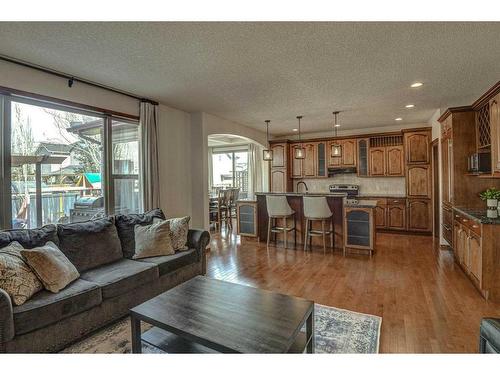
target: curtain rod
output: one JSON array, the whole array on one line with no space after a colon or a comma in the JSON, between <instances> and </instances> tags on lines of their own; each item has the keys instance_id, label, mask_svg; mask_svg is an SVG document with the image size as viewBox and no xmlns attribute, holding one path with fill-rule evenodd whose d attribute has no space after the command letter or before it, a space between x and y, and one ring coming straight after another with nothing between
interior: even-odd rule
<instances>
[{"instance_id":1,"label":"curtain rod","mask_svg":"<svg viewBox=\"0 0 500 375\"><path fill-rule=\"evenodd\" d=\"M142 102L146 102L154 105L158 105L158 102L147 98L140 97L130 93L97 83L74 76L61 72L41 66L0 54L0 60L1 60L40 71L68 80L68 86L71 88L74 82L78 82L126 96L133 98Z\"/></svg>"}]
</instances>

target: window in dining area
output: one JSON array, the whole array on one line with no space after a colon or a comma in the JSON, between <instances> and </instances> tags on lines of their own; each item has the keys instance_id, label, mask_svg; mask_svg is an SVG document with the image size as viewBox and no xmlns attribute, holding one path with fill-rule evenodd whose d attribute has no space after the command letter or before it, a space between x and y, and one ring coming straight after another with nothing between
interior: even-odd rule
<instances>
[{"instance_id":1,"label":"window in dining area","mask_svg":"<svg viewBox=\"0 0 500 375\"><path fill-rule=\"evenodd\" d=\"M240 188L239 198L245 198L248 194L248 150L243 148L238 150L220 150L214 149L212 152L212 177L211 186L213 189L228 188Z\"/></svg>"}]
</instances>

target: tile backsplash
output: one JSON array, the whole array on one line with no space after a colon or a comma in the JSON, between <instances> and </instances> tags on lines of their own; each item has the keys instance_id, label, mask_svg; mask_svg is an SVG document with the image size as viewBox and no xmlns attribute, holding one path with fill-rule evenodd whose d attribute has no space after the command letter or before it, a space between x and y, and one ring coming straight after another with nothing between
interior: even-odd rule
<instances>
[{"instance_id":1,"label":"tile backsplash","mask_svg":"<svg viewBox=\"0 0 500 375\"><path fill-rule=\"evenodd\" d=\"M294 180L294 191L296 191L296 186L299 181L304 181L307 185L310 192L324 193L329 191L329 185L336 184L352 184L360 186L360 194L365 195L387 195L391 194L398 195L406 195L406 186L404 177L374 177L366 178L359 177L353 174L344 174L333 177L335 178L317 179L308 179Z\"/></svg>"}]
</instances>

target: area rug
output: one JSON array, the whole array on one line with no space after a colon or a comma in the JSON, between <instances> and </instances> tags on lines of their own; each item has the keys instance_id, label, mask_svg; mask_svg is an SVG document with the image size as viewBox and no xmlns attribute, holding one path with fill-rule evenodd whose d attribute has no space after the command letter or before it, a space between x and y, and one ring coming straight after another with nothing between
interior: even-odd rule
<instances>
[{"instance_id":1,"label":"area rug","mask_svg":"<svg viewBox=\"0 0 500 375\"><path fill-rule=\"evenodd\" d=\"M340 354L363 354L378 353L382 318L377 316L360 313L317 304L315 304L315 353ZM131 353L130 330L130 319L125 318L66 348L60 353ZM160 349L143 342L143 353L163 353ZM152 327L143 323L142 332L146 331Z\"/></svg>"}]
</instances>

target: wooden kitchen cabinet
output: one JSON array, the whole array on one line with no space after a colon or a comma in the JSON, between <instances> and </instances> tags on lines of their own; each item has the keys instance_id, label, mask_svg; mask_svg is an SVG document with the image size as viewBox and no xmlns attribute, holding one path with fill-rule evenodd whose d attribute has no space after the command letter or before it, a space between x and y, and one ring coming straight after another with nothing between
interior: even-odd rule
<instances>
[{"instance_id":1,"label":"wooden kitchen cabinet","mask_svg":"<svg viewBox=\"0 0 500 375\"><path fill-rule=\"evenodd\" d=\"M318 142L316 146L317 171L316 172L317 177L327 177L327 173L326 154L327 156L326 150L326 146L327 146L326 142Z\"/></svg>"},{"instance_id":2,"label":"wooden kitchen cabinet","mask_svg":"<svg viewBox=\"0 0 500 375\"><path fill-rule=\"evenodd\" d=\"M402 144L397 146L388 146L386 149L386 158L387 160L386 175L391 176L405 176L404 159L404 149Z\"/></svg>"},{"instance_id":3,"label":"wooden kitchen cabinet","mask_svg":"<svg viewBox=\"0 0 500 375\"><path fill-rule=\"evenodd\" d=\"M269 188L271 192L287 192L291 187L291 181L289 173L289 161L288 157L289 151L289 144L286 142L282 142L278 143L271 143L270 148L273 152L273 159L270 163L269 180Z\"/></svg>"},{"instance_id":4,"label":"wooden kitchen cabinet","mask_svg":"<svg viewBox=\"0 0 500 375\"><path fill-rule=\"evenodd\" d=\"M430 232L432 229L432 201L429 199L407 199L407 215L408 229L409 231Z\"/></svg>"},{"instance_id":5,"label":"wooden kitchen cabinet","mask_svg":"<svg viewBox=\"0 0 500 375\"><path fill-rule=\"evenodd\" d=\"M271 162L271 168L284 168L286 167L287 155L287 144L285 143L279 143L275 144L272 144L270 147L273 152L273 159Z\"/></svg>"},{"instance_id":6,"label":"wooden kitchen cabinet","mask_svg":"<svg viewBox=\"0 0 500 375\"><path fill-rule=\"evenodd\" d=\"M288 180L287 172L286 168L273 168L270 172L270 184L271 192L287 192L287 178Z\"/></svg>"},{"instance_id":7,"label":"wooden kitchen cabinet","mask_svg":"<svg viewBox=\"0 0 500 375\"><path fill-rule=\"evenodd\" d=\"M369 150L369 139L359 139L358 142L357 150L358 154L358 168L357 172L359 177L365 177L369 175L368 148Z\"/></svg>"},{"instance_id":8,"label":"wooden kitchen cabinet","mask_svg":"<svg viewBox=\"0 0 500 375\"><path fill-rule=\"evenodd\" d=\"M500 173L500 110L499 106L500 98L500 93L494 97L490 100L489 105L490 132L491 136L491 145L492 167L492 172L496 174Z\"/></svg>"},{"instance_id":9,"label":"wooden kitchen cabinet","mask_svg":"<svg viewBox=\"0 0 500 375\"><path fill-rule=\"evenodd\" d=\"M474 278L479 287L481 287L482 273L482 259L481 238L473 232L469 232L468 241L469 258L468 267L471 274Z\"/></svg>"},{"instance_id":10,"label":"wooden kitchen cabinet","mask_svg":"<svg viewBox=\"0 0 500 375\"><path fill-rule=\"evenodd\" d=\"M357 167L357 139L344 139L342 140L329 141L327 145L328 151L328 166L333 167ZM341 156L337 157L332 157L331 152L331 147L333 144L337 144L341 146L342 151Z\"/></svg>"},{"instance_id":11,"label":"wooden kitchen cabinet","mask_svg":"<svg viewBox=\"0 0 500 375\"><path fill-rule=\"evenodd\" d=\"M303 146L305 150L305 159L303 159L302 173L303 177L316 177L316 143L304 143Z\"/></svg>"},{"instance_id":12,"label":"wooden kitchen cabinet","mask_svg":"<svg viewBox=\"0 0 500 375\"><path fill-rule=\"evenodd\" d=\"M387 227L386 216L387 218L386 210L387 206L386 199L378 199L377 201L377 205L375 208L375 224L376 228L381 229L385 228Z\"/></svg>"},{"instance_id":13,"label":"wooden kitchen cabinet","mask_svg":"<svg viewBox=\"0 0 500 375\"><path fill-rule=\"evenodd\" d=\"M386 169L386 152L385 147L370 147L369 152L369 164L370 176L384 176Z\"/></svg>"},{"instance_id":14,"label":"wooden kitchen cabinet","mask_svg":"<svg viewBox=\"0 0 500 375\"><path fill-rule=\"evenodd\" d=\"M405 132L404 136L404 140L406 148L406 160L407 164L426 164L430 163L430 155L431 131L426 131Z\"/></svg>"},{"instance_id":15,"label":"wooden kitchen cabinet","mask_svg":"<svg viewBox=\"0 0 500 375\"><path fill-rule=\"evenodd\" d=\"M387 228L397 230L406 230L406 199L387 199Z\"/></svg>"},{"instance_id":16,"label":"wooden kitchen cabinet","mask_svg":"<svg viewBox=\"0 0 500 375\"><path fill-rule=\"evenodd\" d=\"M430 165L413 165L407 167L407 197L423 197L430 198L432 195L431 187L432 183L431 178L431 169Z\"/></svg>"},{"instance_id":17,"label":"wooden kitchen cabinet","mask_svg":"<svg viewBox=\"0 0 500 375\"><path fill-rule=\"evenodd\" d=\"M442 202L451 205L453 200L452 197L452 183L451 178L453 174L452 159L452 140L448 133L445 138L443 138L441 142L442 178L441 186L442 188Z\"/></svg>"},{"instance_id":18,"label":"wooden kitchen cabinet","mask_svg":"<svg viewBox=\"0 0 500 375\"><path fill-rule=\"evenodd\" d=\"M294 157L295 153L295 150L300 147L302 146L298 145L293 145L290 149L291 170L291 177L294 178L299 178L303 177L303 160L305 159L297 159Z\"/></svg>"}]
</instances>

